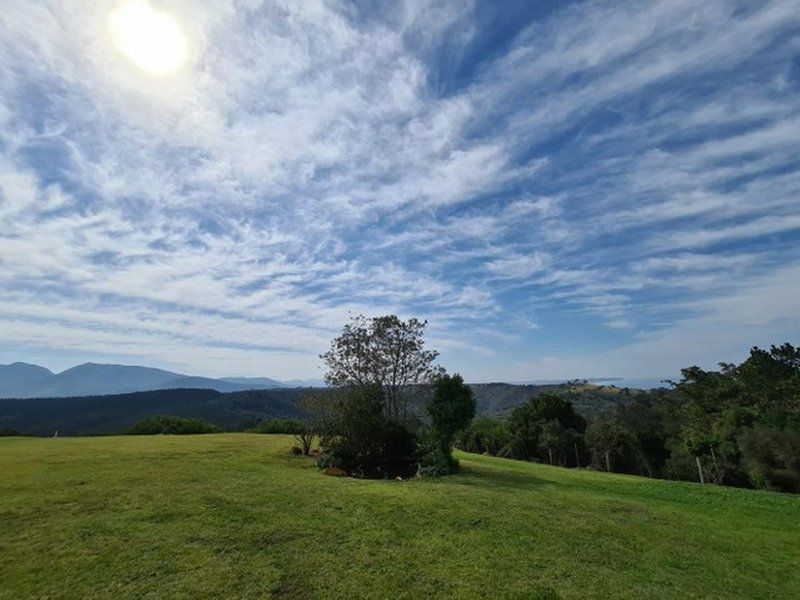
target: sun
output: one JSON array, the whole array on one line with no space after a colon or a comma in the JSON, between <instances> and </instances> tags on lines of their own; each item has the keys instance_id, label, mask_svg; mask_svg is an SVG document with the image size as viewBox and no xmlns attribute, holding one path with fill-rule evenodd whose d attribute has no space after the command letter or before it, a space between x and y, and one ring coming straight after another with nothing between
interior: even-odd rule
<instances>
[{"instance_id":1,"label":"sun","mask_svg":"<svg viewBox=\"0 0 800 600\"><path fill-rule=\"evenodd\" d=\"M127 0L112 13L109 24L114 45L124 56L141 69L155 75L164 75L175 71L183 65L187 58L187 44L181 26L170 14L152 7L147 0Z\"/></svg>"}]
</instances>

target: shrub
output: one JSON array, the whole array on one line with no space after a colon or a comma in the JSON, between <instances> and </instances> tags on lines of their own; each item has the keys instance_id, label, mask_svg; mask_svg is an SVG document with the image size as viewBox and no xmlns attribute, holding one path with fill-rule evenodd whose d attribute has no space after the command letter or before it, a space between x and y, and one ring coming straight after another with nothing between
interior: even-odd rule
<instances>
[{"instance_id":1,"label":"shrub","mask_svg":"<svg viewBox=\"0 0 800 600\"><path fill-rule=\"evenodd\" d=\"M419 471L419 475L423 477L438 477L447 475L457 472L459 465L458 460L449 453L444 452L436 443L432 447L428 447L424 453L420 463Z\"/></svg>"},{"instance_id":2,"label":"shrub","mask_svg":"<svg viewBox=\"0 0 800 600\"><path fill-rule=\"evenodd\" d=\"M211 424L195 418L188 418L166 415L155 415L141 420L134 425L128 432L133 435L155 435L164 434L175 435L217 433L220 429Z\"/></svg>"},{"instance_id":3,"label":"shrub","mask_svg":"<svg viewBox=\"0 0 800 600\"><path fill-rule=\"evenodd\" d=\"M275 419L262 419L252 431L255 433L270 434L297 434L304 433L307 428L307 424L298 420L274 418Z\"/></svg>"},{"instance_id":4,"label":"shrub","mask_svg":"<svg viewBox=\"0 0 800 600\"><path fill-rule=\"evenodd\" d=\"M329 405L324 412L326 417L318 422L321 428L321 445L328 455L319 463L327 467L338 467L354 477L379 478L412 477L418 470L417 442L416 437L406 424L388 418L383 409L384 401L382 388L375 386L355 386L338 390L325 396Z\"/></svg>"}]
</instances>

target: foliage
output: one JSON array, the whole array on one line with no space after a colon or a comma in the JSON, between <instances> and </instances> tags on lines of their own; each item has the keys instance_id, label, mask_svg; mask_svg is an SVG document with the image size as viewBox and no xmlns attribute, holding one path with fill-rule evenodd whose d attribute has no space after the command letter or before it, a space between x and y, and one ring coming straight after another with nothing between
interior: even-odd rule
<instances>
[{"instance_id":1,"label":"foliage","mask_svg":"<svg viewBox=\"0 0 800 600\"><path fill-rule=\"evenodd\" d=\"M311 417L312 427L319 435L324 454L320 463L343 470L352 476L370 478L413 476L417 472L421 453L416 432L418 423L411 397L443 372L434 363L438 352L425 349L423 335L426 322L412 318L405 322L393 315L370 318L358 315L345 325L341 334L332 341L330 350L321 356L327 367L326 381L335 388L327 393L312 395L305 400L304 407Z\"/></svg>"},{"instance_id":2,"label":"foliage","mask_svg":"<svg viewBox=\"0 0 800 600\"><path fill-rule=\"evenodd\" d=\"M772 346L769 351L754 347L745 361L738 365L722 363L718 372L692 367L682 370L682 380L676 384L676 391L682 401L679 417L681 421L680 438L687 451L696 458L699 480L736 485L751 484L790 491L796 489L792 476L792 459L782 457L793 445L792 439L800 433L800 350L788 343L781 346ZM743 456L743 442L747 449L747 456Z\"/></svg>"},{"instance_id":3,"label":"foliage","mask_svg":"<svg viewBox=\"0 0 800 600\"><path fill-rule=\"evenodd\" d=\"M585 436L587 446L592 454L593 464L598 467L610 472L615 470L615 466L619 463L623 463L627 465L635 464L635 458L638 453L638 448L635 437L632 432L619 422L605 418L600 418L591 422L587 428Z\"/></svg>"},{"instance_id":4,"label":"foliage","mask_svg":"<svg viewBox=\"0 0 800 600\"><path fill-rule=\"evenodd\" d=\"M797 492L800 473L798 441L800 437L800 351L789 343L766 350L753 347L748 358L740 364L721 363L719 371L707 371L694 366L682 370L682 379L674 384L674 390L634 394L630 402L618 406L616 412L594 420L586 431L586 442L592 451L595 465L604 469L660 477Z\"/></svg>"},{"instance_id":5,"label":"foliage","mask_svg":"<svg viewBox=\"0 0 800 600\"><path fill-rule=\"evenodd\" d=\"M545 422L540 426L538 440L539 448L541 452L546 452L549 460L549 464L558 464L561 466L566 466L566 462L570 452L574 449L577 463L578 443L582 441L582 435L575 430L564 427L559 420L554 419Z\"/></svg>"},{"instance_id":6,"label":"foliage","mask_svg":"<svg viewBox=\"0 0 800 600\"><path fill-rule=\"evenodd\" d=\"M416 384L429 383L442 371L433 364L439 352L425 349L423 335L427 322L413 318L403 322L395 314L368 319L362 315L358 315L345 325L341 334L332 341L329 351L321 355L327 369L326 382L336 387L377 386L384 391L382 408L387 418L399 421L406 419L410 413L408 393L416 389Z\"/></svg>"},{"instance_id":7,"label":"foliage","mask_svg":"<svg viewBox=\"0 0 800 600\"><path fill-rule=\"evenodd\" d=\"M434 384L432 398L427 404L425 408L431 424L432 447L429 451L430 456L426 462L431 463L435 468L426 470L427 474L443 474L456 471L458 464L452 457L452 449L454 440L457 434L466 428L474 417L476 410L475 401L470 387L464 383L463 379L459 374L452 375L443 375L437 378Z\"/></svg>"},{"instance_id":8,"label":"foliage","mask_svg":"<svg viewBox=\"0 0 800 600\"><path fill-rule=\"evenodd\" d=\"M436 441L432 439L432 443L423 445L422 455L418 474L422 477L439 477L449 475L458 471L459 467L459 461L453 456L452 452L444 452Z\"/></svg>"},{"instance_id":9,"label":"foliage","mask_svg":"<svg viewBox=\"0 0 800 600\"><path fill-rule=\"evenodd\" d=\"M508 447L511 437L507 424L503 421L486 417L476 417L460 435L457 442L459 448L468 452L498 456L504 456L508 454Z\"/></svg>"},{"instance_id":10,"label":"foliage","mask_svg":"<svg viewBox=\"0 0 800 600\"><path fill-rule=\"evenodd\" d=\"M569 470L457 452L462 467L457 475L436 480L390 481L349 481L318 475L309 459L286 457L290 437L237 434L201 436L110 437L60 439L0 438L0 598L364 598L480 598L497 589L502 597L530 599L550 587L560 598L795 598L800 587L800 504L798 498L775 493L632 478L585 470Z\"/></svg>"},{"instance_id":11,"label":"foliage","mask_svg":"<svg viewBox=\"0 0 800 600\"><path fill-rule=\"evenodd\" d=\"M215 433L221 431L217 427L199 419L178 417L169 415L155 415L141 420L132 427L129 432L132 435L158 435L162 434L173 435L201 434Z\"/></svg>"},{"instance_id":12,"label":"foliage","mask_svg":"<svg viewBox=\"0 0 800 600\"><path fill-rule=\"evenodd\" d=\"M586 421L576 413L570 401L555 394L542 394L530 400L525 404L513 410L509 418L508 425L510 436L509 449L512 457L524 460L541 460L545 457L551 460L554 450L557 454L559 464L572 464L577 452L569 453L569 446L575 446L580 443L580 435L586 428Z\"/></svg>"},{"instance_id":13,"label":"foliage","mask_svg":"<svg viewBox=\"0 0 800 600\"><path fill-rule=\"evenodd\" d=\"M774 429L762 426L757 426L743 430L738 439L738 443L742 454L742 466L755 488L762 489L776 489L800 493L800 432L796 431Z\"/></svg>"},{"instance_id":14,"label":"foliage","mask_svg":"<svg viewBox=\"0 0 800 600\"><path fill-rule=\"evenodd\" d=\"M317 397L316 414L314 422L321 439L320 444L325 449L324 465L338 467L354 477L379 478L410 477L416 473L418 466L417 438L406 424L387 418L384 409L385 404L384 391L375 385L345 387Z\"/></svg>"},{"instance_id":15,"label":"foliage","mask_svg":"<svg viewBox=\"0 0 800 600\"><path fill-rule=\"evenodd\" d=\"M252 431L253 433L272 434L298 434L305 431L308 426L305 422L299 420L289 419L274 418L272 419L262 419Z\"/></svg>"}]
</instances>

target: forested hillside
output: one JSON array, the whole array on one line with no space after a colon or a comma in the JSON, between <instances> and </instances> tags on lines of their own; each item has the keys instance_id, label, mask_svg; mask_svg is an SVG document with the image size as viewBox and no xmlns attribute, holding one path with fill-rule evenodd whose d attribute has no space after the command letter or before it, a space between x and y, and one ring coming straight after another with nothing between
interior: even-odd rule
<instances>
[{"instance_id":1,"label":"forested hillside","mask_svg":"<svg viewBox=\"0 0 800 600\"><path fill-rule=\"evenodd\" d=\"M253 426L264 418L300 416L294 402L309 390L300 388L237 392L224 394L213 390L193 389L173 389L104 396L34 399L0 399L0 429L35 435L53 435L56 430L62 435L112 434L124 432L141 419L152 415L166 413L179 416L200 418L226 430L239 430Z\"/></svg>"},{"instance_id":2,"label":"forested hillside","mask_svg":"<svg viewBox=\"0 0 800 600\"><path fill-rule=\"evenodd\" d=\"M268 418L303 418L303 413L296 405L297 400L311 392L311 388L279 388L226 393L200 389L170 389L114 395L58 398L36 398L0 399L0 429L35 435L52 435L57 430L60 435L105 434L122 433L142 418L156 414L166 414L203 419L225 430L242 430L256 425L260 420ZM633 400L635 393L614 388L588 385L515 385L502 383L472 384L479 415L502 417L514 408L544 392L566 394L581 414L588 418L607 412ZM427 400L428 394L422 393L417 398L419 405Z\"/></svg>"}]
</instances>

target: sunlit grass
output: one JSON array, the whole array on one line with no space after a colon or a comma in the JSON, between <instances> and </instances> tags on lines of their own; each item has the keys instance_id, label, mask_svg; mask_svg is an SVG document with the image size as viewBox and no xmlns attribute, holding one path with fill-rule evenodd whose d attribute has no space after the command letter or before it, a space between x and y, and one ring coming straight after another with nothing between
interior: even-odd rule
<instances>
[{"instance_id":1,"label":"sunlit grass","mask_svg":"<svg viewBox=\"0 0 800 600\"><path fill-rule=\"evenodd\" d=\"M288 456L289 437L237 434L224 435L0 440L0 597L307 597L550 596L571 597L790 597L800 589L800 501L792 496L578 471L462 454L463 474L434 481L365 481L322 476L309 459Z\"/></svg>"}]
</instances>

